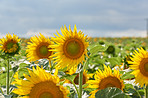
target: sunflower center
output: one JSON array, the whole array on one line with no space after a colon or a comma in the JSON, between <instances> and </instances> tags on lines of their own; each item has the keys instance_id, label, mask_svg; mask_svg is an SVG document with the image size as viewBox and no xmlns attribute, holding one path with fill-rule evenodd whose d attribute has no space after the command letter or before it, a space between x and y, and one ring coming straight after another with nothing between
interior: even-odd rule
<instances>
[{"instance_id":1,"label":"sunflower center","mask_svg":"<svg viewBox=\"0 0 148 98\"><path fill-rule=\"evenodd\" d=\"M75 77L74 82L74 83L78 85L79 83L79 74ZM84 74L83 73L83 78L82 82L83 80L82 85L86 83L86 78Z\"/></svg>"},{"instance_id":2,"label":"sunflower center","mask_svg":"<svg viewBox=\"0 0 148 98\"><path fill-rule=\"evenodd\" d=\"M82 41L78 39L74 38L68 40L64 43L63 48L64 54L68 57L72 59L77 59L77 58L81 57L84 51L84 45Z\"/></svg>"},{"instance_id":3,"label":"sunflower center","mask_svg":"<svg viewBox=\"0 0 148 98\"><path fill-rule=\"evenodd\" d=\"M145 71L148 72L148 64L147 62L144 66Z\"/></svg>"},{"instance_id":4,"label":"sunflower center","mask_svg":"<svg viewBox=\"0 0 148 98\"><path fill-rule=\"evenodd\" d=\"M53 95L52 94L48 92L46 92L42 93L39 97L40 98L53 98Z\"/></svg>"},{"instance_id":5,"label":"sunflower center","mask_svg":"<svg viewBox=\"0 0 148 98\"><path fill-rule=\"evenodd\" d=\"M108 53L113 53L115 50L116 49L112 46L109 46L107 50Z\"/></svg>"},{"instance_id":6,"label":"sunflower center","mask_svg":"<svg viewBox=\"0 0 148 98\"><path fill-rule=\"evenodd\" d=\"M41 82L34 85L31 90L29 96L29 98L63 98L64 96L63 92L61 91L60 86L58 86L52 81L44 81L46 82Z\"/></svg>"},{"instance_id":7,"label":"sunflower center","mask_svg":"<svg viewBox=\"0 0 148 98\"><path fill-rule=\"evenodd\" d=\"M7 49L13 48L14 43L13 42L9 42L6 47L7 47Z\"/></svg>"},{"instance_id":8,"label":"sunflower center","mask_svg":"<svg viewBox=\"0 0 148 98\"><path fill-rule=\"evenodd\" d=\"M115 87L115 85L109 83L109 84L106 85L106 87Z\"/></svg>"},{"instance_id":9,"label":"sunflower center","mask_svg":"<svg viewBox=\"0 0 148 98\"><path fill-rule=\"evenodd\" d=\"M142 61L140 63L139 67L140 71L144 76L148 77L148 58L146 58L142 59Z\"/></svg>"},{"instance_id":10,"label":"sunflower center","mask_svg":"<svg viewBox=\"0 0 148 98\"><path fill-rule=\"evenodd\" d=\"M99 89L104 89L108 87L116 87L121 89L122 87L120 80L116 77L109 76L105 78L100 81L99 85Z\"/></svg>"},{"instance_id":11,"label":"sunflower center","mask_svg":"<svg viewBox=\"0 0 148 98\"><path fill-rule=\"evenodd\" d=\"M17 51L18 47L18 46L15 42L11 41L9 42L7 42L6 46L6 50L8 53L12 53Z\"/></svg>"},{"instance_id":12,"label":"sunflower center","mask_svg":"<svg viewBox=\"0 0 148 98\"><path fill-rule=\"evenodd\" d=\"M44 43L41 43L37 46L36 51L36 53L39 58L40 59L44 58L48 58L52 53L52 52L48 50L51 48L48 48L49 43L48 43L42 42Z\"/></svg>"},{"instance_id":13,"label":"sunflower center","mask_svg":"<svg viewBox=\"0 0 148 98\"><path fill-rule=\"evenodd\" d=\"M48 54L48 50L47 46L42 46L39 48L40 54L44 55Z\"/></svg>"}]
</instances>

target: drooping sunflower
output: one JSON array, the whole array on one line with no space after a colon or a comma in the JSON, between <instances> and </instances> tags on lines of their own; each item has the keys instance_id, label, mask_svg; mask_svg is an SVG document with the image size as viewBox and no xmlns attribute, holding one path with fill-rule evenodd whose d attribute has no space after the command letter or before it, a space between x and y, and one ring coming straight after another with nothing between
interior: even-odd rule
<instances>
[{"instance_id":1,"label":"drooping sunflower","mask_svg":"<svg viewBox=\"0 0 148 98\"><path fill-rule=\"evenodd\" d=\"M127 55L124 59L124 64L125 62L124 69L130 68L129 67L130 64L127 62L132 61L131 59L132 55L128 54L130 55Z\"/></svg>"},{"instance_id":2,"label":"drooping sunflower","mask_svg":"<svg viewBox=\"0 0 148 98\"><path fill-rule=\"evenodd\" d=\"M67 98L67 95L69 92L66 88L59 84L60 79L59 78L57 75L57 71L52 75L49 73L48 73L43 69L37 66L36 70L33 66L33 71L32 71L28 69L28 71L30 75L31 76L29 76L25 74L24 73L24 77L28 80L23 80L18 78L18 74L17 72L14 76L15 80L12 84L16 84L18 85L16 89L13 90L13 93L20 95L24 96L22 97L25 98Z\"/></svg>"},{"instance_id":3,"label":"drooping sunflower","mask_svg":"<svg viewBox=\"0 0 148 98\"><path fill-rule=\"evenodd\" d=\"M95 93L99 90L104 89L108 87L115 87L121 89L122 91L124 87L123 80L120 79L120 77L119 70L114 69L114 73L112 73L112 71L110 67L108 65L108 67L104 65L104 71L101 71L99 68L98 71L97 70L94 76L95 80L88 80L87 84L88 82L88 88L95 88L97 89L89 93L92 95L89 97L94 98L95 98Z\"/></svg>"},{"instance_id":4,"label":"drooping sunflower","mask_svg":"<svg viewBox=\"0 0 148 98\"><path fill-rule=\"evenodd\" d=\"M13 35L12 37L9 33L8 35L7 33L6 38L4 38L0 39L0 45L1 43L0 50L6 54L13 55L17 54L18 53L20 49L20 44L19 46L20 39L18 38L19 37L13 34Z\"/></svg>"},{"instance_id":5,"label":"drooping sunflower","mask_svg":"<svg viewBox=\"0 0 148 98\"><path fill-rule=\"evenodd\" d=\"M55 44L51 41L50 40L49 38L45 38L40 32L40 36L36 37L38 36L35 36L31 37L30 41L32 42L28 42L27 49L26 48L27 56L28 60L31 61L35 61L41 59L49 59L49 56L51 56L53 52L48 50L52 49L47 46Z\"/></svg>"},{"instance_id":6,"label":"drooping sunflower","mask_svg":"<svg viewBox=\"0 0 148 98\"><path fill-rule=\"evenodd\" d=\"M88 74L86 70L84 70L83 73L83 78L82 82L83 80L82 85L86 84L86 83L88 80L90 78L94 75L92 74ZM76 73L77 68L72 68L65 73L71 75L75 73ZM74 79L74 83L78 85L79 83L79 72ZM68 80L66 80L65 83L72 83Z\"/></svg>"},{"instance_id":7,"label":"drooping sunflower","mask_svg":"<svg viewBox=\"0 0 148 98\"><path fill-rule=\"evenodd\" d=\"M115 52L115 46L113 45L109 45L106 51L108 54L114 54Z\"/></svg>"},{"instance_id":8,"label":"drooping sunflower","mask_svg":"<svg viewBox=\"0 0 148 98\"><path fill-rule=\"evenodd\" d=\"M74 29L74 31L71 30L70 25L69 27L69 31L65 26L61 28L61 31L63 35L64 36L60 35L57 31L58 36L54 34L56 38L52 37L51 39L56 43L55 45L51 45L48 47L53 48L49 51L53 51L56 53L51 56L49 57L52 57L55 61L53 62L57 62L56 67L58 67L62 69L63 68L67 67L67 69L69 69L73 67L75 68L79 63L82 63L82 65L84 60L85 62L85 55L88 56L87 53L88 42L86 42L86 40L87 36L84 37L84 35L81 31L77 32L77 29L75 24Z\"/></svg>"},{"instance_id":9,"label":"drooping sunflower","mask_svg":"<svg viewBox=\"0 0 148 98\"><path fill-rule=\"evenodd\" d=\"M140 48L140 50L139 48L137 52L135 49L135 51L131 58L132 61L129 61L127 62L132 65L129 65L131 70L132 68L133 70L132 74L136 75L135 76L135 80L137 80L134 82L139 83L139 84L142 88L144 84L147 85L148 85L148 52L146 51L142 48Z\"/></svg>"}]
</instances>

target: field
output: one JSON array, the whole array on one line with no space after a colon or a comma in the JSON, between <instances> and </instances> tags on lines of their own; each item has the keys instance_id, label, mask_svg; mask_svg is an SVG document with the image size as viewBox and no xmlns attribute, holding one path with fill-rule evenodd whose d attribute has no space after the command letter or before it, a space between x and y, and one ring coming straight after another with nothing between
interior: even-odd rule
<instances>
[{"instance_id":1,"label":"field","mask_svg":"<svg viewBox=\"0 0 148 98\"><path fill-rule=\"evenodd\" d=\"M93 88L93 86L90 86L91 82L90 80L95 80L97 79L96 72L101 72L102 70L102 75L98 76L98 77L103 79L103 74L109 75L111 76L116 74L111 74L115 70L119 70L120 77L116 78L119 79L115 81L114 77L112 82L108 85L105 84L107 81L102 82L102 85L107 85L101 89L97 90L94 96L97 98L130 98L141 98L145 96L148 91L145 86L145 83L142 87L137 84L139 83L135 83L135 75L131 74L134 71L131 69L129 69L130 64L127 62L131 61L132 55L133 55L135 50L140 51L137 49L142 47L145 51L146 50L148 49L148 39L146 38L131 38L127 37L117 38L94 38L88 37L87 42L89 42L89 46L87 48L87 53L89 57L85 57L86 61L84 61L84 66L80 64L78 64L78 69L68 70L66 68L60 69L58 70L57 75L60 79L59 84L64 86L65 87L66 87L69 92L67 96L67 97L72 98L77 98L77 96L80 98L80 94L83 98L88 98L96 88ZM56 62L53 62L54 60L49 61L48 59L42 59L30 62L27 59L26 55L27 43L31 41L29 39L21 38L21 42L19 43L20 47L20 48L19 52L10 58L5 58L5 56L1 51L0 68L0 98L3 98L4 96L8 98L12 98L21 97L22 95L17 94L13 92L12 93L13 89L17 88L17 86L23 83L25 84L26 83L22 81L18 84L14 83L16 77L17 78L24 81L27 79L26 78L24 74L31 76L31 72L28 72L28 69L32 70L38 66L44 69L48 73L52 74L56 73ZM83 80L81 80L82 88L82 94L78 93L80 89L79 80L81 68L82 66L84 67L83 76ZM109 67L112 71L108 73L105 67L105 66L109 66L108 69ZM115 84L118 84L119 80L120 81L120 87L116 86ZM8 76L8 69L7 71L9 65L9 74ZM112 81L111 77L108 81ZM11 87L7 88L8 84ZM16 73L16 72L18 72L18 77ZM103 73L104 69L106 72ZM5 81L9 81L10 82L8 83ZM123 80L123 84L121 83ZM117 72L116 77L118 74ZM100 71L97 70L100 69ZM6 90L9 89L9 91ZM33 78L33 73L32 76Z\"/></svg>"}]
</instances>

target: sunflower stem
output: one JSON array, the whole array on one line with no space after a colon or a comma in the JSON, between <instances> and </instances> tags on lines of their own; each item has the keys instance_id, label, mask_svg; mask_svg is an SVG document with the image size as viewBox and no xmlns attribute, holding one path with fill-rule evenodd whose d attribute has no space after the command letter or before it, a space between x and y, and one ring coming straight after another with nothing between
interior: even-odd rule
<instances>
[{"instance_id":1,"label":"sunflower stem","mask_svg":"<svg viewBox=\"0 0 148 98\"><path fill-rule=\"evenodd\" d=\"M50 67L52 67L50 59L49 62L48 71L49 69L51 73L52 72L52 68Z\"/></svg>"},{"instance_id":2,"label":"sunflower stem","mask_svg":"<svg viewBox=\"0 0 148 98\"><path fill-rule=\"evenodd\" d=\"M79 92L73 80L72 83L74 86L76 90L76 92L78 95L79 97Z\"/></svg>"},{"instance_id":3,"label":"sunflower stem","mask_svg":"<svg viewBox=\"0 0 148 98\"><path fill-rule=\"evenodd\" d=\"M9 63L9 57L7 60L7 76L6 80L7 78L6 82L7 94L8 96L9 94L9 66L10 68Z\"/></svg>"},{"instance_id":4,"label":"sunflower stem","mask_svg":"<svg viewBox=\"0 0 148 98\"><path fill-rule=\"evenodd\" d=\"M83 69L82 69L79 74L79 97L77 98L82 98L82 89L83 77Z\"/></svg>"},{"instance_id":5,"label":"sunflower stem","mask_svg":"<svg viewBox=\"0 0 148 98\"><path fill-rule=\"evenodd\" d=\"M4 94L1 87L0 86L0 90L2 94Z\"/></svg>"},{"instance_id":6,"label":"sunflower stem","mask_svg":"<svg viewBox=\"0 0 148 98\"><path fill-rule=\"evenodd\" d=\"M145 98L148 98L148 85L146 85L145 88Z\"/></svg>"}]
</instances>

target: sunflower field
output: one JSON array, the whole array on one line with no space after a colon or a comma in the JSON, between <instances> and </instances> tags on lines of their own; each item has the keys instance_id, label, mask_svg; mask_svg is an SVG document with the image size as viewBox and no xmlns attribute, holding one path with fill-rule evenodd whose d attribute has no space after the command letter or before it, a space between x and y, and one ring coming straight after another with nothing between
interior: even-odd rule
<instances>
[{"instance_id":1,"label":"sunflower field","mask_svg":"<svg viewBox=\"0 0 148 98\"><path fill-rule=\"evenodd\" d=\"M29 39L25 38L20 38L16 35L6 34L6 36L0 39L0 98L148 98L148 54L147 50L148 46L148 38L131 38L127 37L117 38L93 38L88 36L82 31L78 31L75 24L73 31L70 25L67 29L67 26L61 27L61 31L56 31L58 32L52 35L55 37L47 37L41 34L33 36Z\"/></svg>"}]
</instances>

